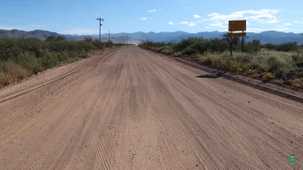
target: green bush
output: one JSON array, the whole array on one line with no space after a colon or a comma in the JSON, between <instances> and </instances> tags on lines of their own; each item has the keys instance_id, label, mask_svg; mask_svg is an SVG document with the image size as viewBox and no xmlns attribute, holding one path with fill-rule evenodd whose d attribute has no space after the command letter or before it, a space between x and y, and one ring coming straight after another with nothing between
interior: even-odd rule
<instances>
[{"instance_id":1,"label":"green bush","mask_svg":"<svg viewBox=\"0 0 303 170\"><path fill-rule=\"evenodd\" d=\"M208 47L208 41L204 39L198 38L190 38L185 40L184 40L174 46L174 50L178 52L181 52L182 54L189 55L200 53L205 53L207 51Z\"/></svg>"},{"instance_id":2,"label":"green bush","mask_svg":"<svg viewBox=\"0 0 303 170\"><path fill-rule=\"evenodd\" d=\"M160 48L159 51L160 52L164 54L170 55L174 53L174 51L172 47L167 45L165 46Z\"/></svg>"},{"instance_id":3,"label":"green bush","mask_svg":"<svg viewBox=\"0 0 303 170\"><path fill-rule=\"evenodd\" d=\"M208 43L207 47L208 51L213 52L221 53L227 50L228 50L229 46L227 42L225 40L221 39L211 39L213 40L208 40L208 42L206 43Z\"/></svg>"},{"instance_id":4,"label":"green bush","mask_svg":"<svg viewBox=\"0 0 303 170\"><path fill-rule=\"evenodd\" d=\"M20 54L12 58L11 60L15 63L22 66L33 73L34 75L42 70L41 62L40 64L39 58L37 58L33 52L23 52L25 53L20 53Z\"/></svg>"},{"instance_id":5,"label":"green bush","mask_svg":"<svg viewBox=\"0 0 303 170\"><path fill-rule=\"evenodd\" d=\"M245 44L243 49L245 53L246 52L251 53L256 53L260 51L261 49L261 45L260 41L256 40L251 41L253 42L249 42Z\"/></svg>"},{"instance_id":6,"label":"green bush","mask_svg":"<svg viewBox=\"0 0 303 170\"><path fill-rule=\"evenodd\" d=\"M30 38L28 39L0 39L0 87L21 79L30 75L35 74L46 69L54 67L59 64L76 60L80 58L85 58L88 52L99 48L105 46L97 41L67 41L62 37L50 37L44 41L37 39Z\"/></svg>"},{"instance_id":7,"label":"green bush","mask_svg":"<svg viewBox=\"0 0 303 170\"><path fill-rule=\"evenodd\" d=\"M292 51L296 51L300 48L298 44L296 42L293 42L289 43L285 43L276 45L272 44L266 44L262 47L272 50L281 51L287 52Z\"/></svg>"}]
</instances>

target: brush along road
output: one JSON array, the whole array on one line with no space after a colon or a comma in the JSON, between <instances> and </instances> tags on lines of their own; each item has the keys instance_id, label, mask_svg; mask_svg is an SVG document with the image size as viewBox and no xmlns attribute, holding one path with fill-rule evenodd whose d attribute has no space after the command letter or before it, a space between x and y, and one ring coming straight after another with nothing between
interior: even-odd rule
<instances>
[{"instance_id":1,"label":"brush along road","mask_svg":"<svg viewBox=\"0 0 303 170\"><path fill-rule=\"evenodd\" d=\"M296 155L299 164L303 163L303 105L299 103L231 81L220 78L210 76L201 71L170 59L136 47L123 47L118 49L102 52L82 61L46 71L19 84L0 90L0 169L8 170L19 169L31 169L35 170L50 169L82 170L95 169L119 169L123 170L132 169L183 169L289 169L287 158L290 154Z\"/></svg>"}]
</instances>

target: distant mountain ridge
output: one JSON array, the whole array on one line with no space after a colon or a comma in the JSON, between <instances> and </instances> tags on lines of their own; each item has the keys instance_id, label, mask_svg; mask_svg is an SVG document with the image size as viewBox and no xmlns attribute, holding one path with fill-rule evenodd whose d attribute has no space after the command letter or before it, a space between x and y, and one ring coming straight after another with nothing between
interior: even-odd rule
<instances>
[{"instance_id":1,"label":"distant mountain ridge","mask_svg":"<svg viewBox=\"0 0 303 170\"><path fill-rule=\"evenodd\" d=\"M124 36L127 36L130 41L136 40L137 41L144 41L165 42L176 42L186 38L195 37L205 38L208 39L221 38L223 37L225 33L216 31L212 32L206 32L190 33L180 31L176 32L164 32L156 33L152 32L146 33L140 32L125 34L127 33L121 34L116 34L111 37L118 39ZM274 31L265 31L267 32L255 33L247 33L247 41L258 40L260 40L263 44L267 43L278 44L290 42L296 42L299 44L303 44L303 34L290 33Z\"/></svg>"},{"instance_id":2,"label":"distant mountain ridge","mask_svg":"<svg viewBox=\"0 0 303 170\"><path fill-rule=\"evenodd\" d=\"M222 38L225 33L216 31L211 32L207 32L189 33L181 31L175 32L161 32L157 33L153 32L148 32L120 33L112 34L111 38L114 42L131 43L139 43L144 41L165 42L177 42L183 39L194 37L199 37L209 39L218 38ZM303 34L291 33L282 32L274 31L265 31L267 32L255 33L247 33L247 40L250 41L255 40L259 40L263 43L267 43L278 44L289 42L296 42L303 45ZM50 36L63 36L69 40L81 40L88 37L95 38L99 37L96 35L89 35L85 36L79 35L71 35L61 34L53 32L41 30L28 31L16 30L0 30L0 38L37 38L43 40ZM103 40L107 40L107 34L102 35Z\"/></svg>"},{"instance_id":3,"label":"distant mountain ridge","mask_svg":"<svg viewBox=\"0 0 303 170\"><path fill-rule=\"evenodd\" d=\"M54 36L59 36L60 34L53 32L41 30L28 31L16 30L0 30L0 38L31 38L46 39L47 37Z\"/></svg>"}]
</instances>

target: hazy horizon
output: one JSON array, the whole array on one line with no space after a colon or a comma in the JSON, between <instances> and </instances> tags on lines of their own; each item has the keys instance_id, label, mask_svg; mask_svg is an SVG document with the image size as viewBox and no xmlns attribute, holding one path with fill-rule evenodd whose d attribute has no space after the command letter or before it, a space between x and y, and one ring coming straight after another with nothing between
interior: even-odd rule
<instances>
[{"instance_id":1,"label":"hazy horizon","mask_svg":"<svg viewBox=\"0 0 303 170\"><path fill-rule=\"evenodd\" d=\"M153 33L157 34L160 33L173 33L182 32L190 34L205 33L212 33L216 32L223 33L227 31L206 31L194 32L190 32L179 30L180 31L176 30L178 31L158 31L160 32L150 31L144 32L144 31L126 32L120 32L112 33L111 31L111 34L127 34L144 33L144 34ZM4 29L0 28L0 30L11 31L15 30L20 31L30 32L37 31L45 31L52 32L64 35L68 35L85 36L98 36L98 32L91 34L83 34L63 33L50 30L38 29L27 30L17 29L19 28ZM265 31L257 32L246 32L249 33L255 33L255 34L267 32L275 32L288 33L299 34L303 34L303 32L289 32L285 31L267 30L263 30ZM102 36L108 36L108 33L102 33Z\"/></svg>"}]
</instances>

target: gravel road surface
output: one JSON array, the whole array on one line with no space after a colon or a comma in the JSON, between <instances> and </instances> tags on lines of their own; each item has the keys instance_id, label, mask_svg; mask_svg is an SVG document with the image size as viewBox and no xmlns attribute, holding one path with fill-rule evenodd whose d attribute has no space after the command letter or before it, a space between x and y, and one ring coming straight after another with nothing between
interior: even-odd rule
<instances>
[{"instance_id":1,"label":"gravel road surface","mask_svg":"<svg viewBox=\"0 0 303 170\"><path fill-rule=\"evenodd\" d=\"M81 61L49 70L20 83L0 90L0 170L30 169L34 170L55 169L62 170L117 169L121 170L168 169L174 170L193 169L290 169L287 160L288 154L295 154L298 159L298 164L303 164L303 104L299 103L231 81L220 78L209 76L204 72L162 56L133 46L106 51Z\"/></svg>"}]
</instances>

